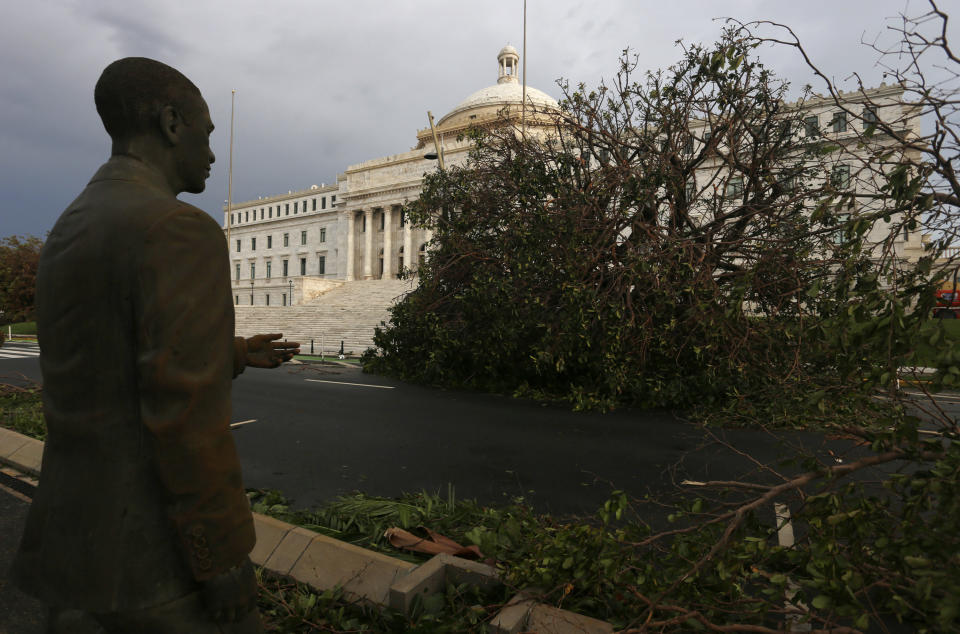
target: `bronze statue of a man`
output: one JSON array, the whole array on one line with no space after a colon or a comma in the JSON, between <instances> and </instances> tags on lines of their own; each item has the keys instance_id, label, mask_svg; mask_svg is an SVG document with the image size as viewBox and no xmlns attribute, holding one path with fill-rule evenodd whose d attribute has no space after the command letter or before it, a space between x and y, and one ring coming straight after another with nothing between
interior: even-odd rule
<instances>
[{"instance_id":1,"label":"bronze statue of a man","mask_svg":"<svg viewBox=\"0 0 960 634\"><path fill-rule=\"evenodd\" d=\"M181 192L202 193L214 159L208 140L213 128L206 103L195 85L175 69L147 58L124 58L107 66L95 87L96 108L112 141L112 156L62 214L41 251L36 297L45 414L48 428L39 487L31 507L13 572L20 586L49 605L52 613L81 610L109 632L262 632L256 605L256 580L248 555L256 539L231 428L231 381L247 365L272 368L291 358L298 344L274 343L279 334L235 339L227 244L218 224L204 212L175 198Z\"/></svg>"}]
</instances>

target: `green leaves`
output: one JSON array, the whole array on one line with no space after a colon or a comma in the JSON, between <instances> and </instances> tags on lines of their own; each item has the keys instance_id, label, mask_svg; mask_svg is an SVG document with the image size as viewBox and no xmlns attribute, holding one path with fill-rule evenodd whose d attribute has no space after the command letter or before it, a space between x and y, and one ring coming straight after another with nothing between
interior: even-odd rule
<instances>
[{"instance_id":1,"label":"green leaves","mask_svg":"<svg viewBox=\"0 0 960 634\"><path fill-rule=\"evenodd\" d=\"M830 608L833 604L832 600L829 596L823 595L817 595L812 601L811 603L813 607L819 610L826 610Z\"/></svg>"}]
</instances>

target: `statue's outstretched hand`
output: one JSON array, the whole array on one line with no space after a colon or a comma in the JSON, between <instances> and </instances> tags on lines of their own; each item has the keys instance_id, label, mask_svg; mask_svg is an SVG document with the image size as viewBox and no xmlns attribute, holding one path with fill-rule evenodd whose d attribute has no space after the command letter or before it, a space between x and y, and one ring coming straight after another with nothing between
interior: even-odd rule
<instances>
[{"instance_id":1,"label":"statue's outstretched hand","mask_svg":"<svg viewBox=\"0 0 960 634\"><path fill-rule=\"evenodd\" d=\"M205 610L216 623L233 623L239 621L256 607L258 586L254 569L250 559L246 558L242 563L208 580L201 582L201 594Z\"/></svg>"},{"instance_id":2,"label":"statue's outstretched hand","mask_svg":"<svg viewBox=\"0 0 960 634\"><path fill-rule=\"evenodd\" d=\"M291 360L295 354L299 353L299 342L276 341L282 337L282 333L276 334L260 334L246 340L246 365L261 368L276 368L282 363Z\"/></svg>"}]
</instances>

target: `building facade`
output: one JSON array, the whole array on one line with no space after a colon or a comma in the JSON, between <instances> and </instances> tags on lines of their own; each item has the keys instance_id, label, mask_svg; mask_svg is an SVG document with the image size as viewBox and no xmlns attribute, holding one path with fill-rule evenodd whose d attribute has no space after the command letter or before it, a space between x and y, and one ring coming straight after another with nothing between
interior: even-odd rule
<instances>
[{"instance_id":1,"label":"building facade","mask_svg":"<svg viewBox=\"0 0 960 634\"><path fill-rule=\"evenodd\" d=\"M460 135L470 128L499 125L524 118L528 126L548 130L560 108L556 100L533 87L526 87L527 108L523 109L523 89L518 79L519 53L509 45L498 52L498 83L473 93L431 127L416 131L417 144L412 150L348 166L333 185L313 186L306 190L247 201L224 209L224 229L230 249L234 301L239 305L278 305L301 304L344 282L394 278L423 261L430 234L406 221L404 206L419 196L424 176L438 167L437 154L448 167L465 163L472 143ZM901 87L883 85L864 94L849 93L849 103L840 109L831 99L816 98L788 105L788 110L803 112L803 129L792 131L798 144L828 137L841 147L830 171L822 176L859 192L879 191L884 173L863 170L862 152L893 141L880 135L870 138L870 147L864 149L864 130L877 120L896 123L910 136L919 137L919 119L902 100ZM689 186L697 188L713 188L712 194L733 197L744 184L737 174L725 174L708 160ZM898 258L914 259L923 253L921 232L904 229L894 246ZM706 122L691 122L689 151L696 151L711 138ZM884 227L876 227L877 239L885 235Z\"/></svg>"},{"instance_id":2,"label":"building facade","mask_svg":"<svg viewBox=\"0 0 960 634\"><path fill-rule=\"evenodd\" d=\"M446 166L462 164L467 158L471 142L457 137L471 127L495 124L522 116L523 90L519 80L519 54L509 45L498 52L498 83L471 94L434 125L416 132L417 143L412 150L348 166L335 185L314 186L305 190L243 202L224 209L224 229L230 248L234 301L239 305L282 305L302 303L338 284L348 281L397 278L404 269L414 269L424 259L429 232L411 225L405 217L404 205L418 197L425 174L438 168L439 160L424 155L440 153ZM533 111L559 111L556 99L528 85L526 95L532 125L537 121Z\"/></svg>"}]
</instances>

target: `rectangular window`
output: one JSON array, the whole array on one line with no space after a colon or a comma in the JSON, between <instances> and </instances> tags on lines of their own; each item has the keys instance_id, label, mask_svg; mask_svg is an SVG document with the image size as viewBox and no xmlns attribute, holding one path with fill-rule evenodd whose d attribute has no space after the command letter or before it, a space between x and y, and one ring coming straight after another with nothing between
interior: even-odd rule
<instances>
[{"instance_id":1,"label":"rectangular window","mask_svg":"<svg viewBox=\"0 0 960 634\"><path fill-rule=\"evenodd\" d=\"M250 278L251 280L255 279L255 263L250 263Z\"/></svg>"},{"instance_id":2,"label":"rectangular window","mask_svg":"<svg viewBox=\"0 0 960 634\"><path fill-rule=\"evenodd\" d=\"M298 202L296 201L294 202L293 211L295 215L298 213Z\"/></svg>"},{"instance_id":3,"label":"rectangular window","mask_svg":"<svg viewBox=\"0 0 960 634\"><path fill-rule=\"evenodd\" d=\"M319 242L324 243L326 240L326 228L321 228L320 231Z\"/></svg>"},{"instance_id":4,"label":"rectangular window","mask_svg":"<svg viewBox=\"0 0 960 634\"><path fill-rule=\"evenodd\" d=\"M834 235L834 243L839 245L846 242L846 225L850 219L850 214L842 214L838 216L838 228Z\"/></svg>"},{"instance_id":5,"label":"rectangular window","mask_svg":"<svg viewBox=\"0 0 960 634\"><path fill-rule=\"evenodd\" d=\"M691 137L687 137L684 142L682 153L685 155L693 155L693 140Z\"/></svg>"},{"instance_id":6,"label":"rectangular window","mask_svg":"<svg viewBox=\"0 0 960 634\"><path fill-rule=\"evenodd\" d=\"M240 279L240 268L241 268L239 263L238 262L235 266L235 278L238 283Z\"/></svg>"},{"instance_id":7,"label":"rectangular window","mask_svg":"<svg viewBox=\"0 0 960 634\"><path fill-rule=\"evenodd\" d=\"M331 204L336 202L336 195L332 195L331 198Z\"/></svg>"},{"instance_id":8,"label":"rectangular window","mask_svg":"<svg viewBox=\"0 0 960 634\"><path fill-rule=\"evenodd\" d=\"M365 233L366 231L366 215L365 213L362 217L362 225L361 232Z\"/></svg>"},{"instance_id":9,"label":"rectangular window","mask_svg":"<svg viewBox=\"0 0 960 634\"><path fill-rule=\"evenodd\" d=\"M289 244L289 234L284 232L283 237L283 246L288 248Z\"/></svg>"},{"instance_id":10,"label":"rectangular window","mask_svg":"<svg viewBox=\"0 0 960 634\"><path fill-rule=\"evenodd\" d=\"M251 306L254 305L254 296L252 293L250 296L250 304Z\"/></svg>"},{"instance_id":11,"label":"rectangular window","mask_svg":"<svg viewBox=\"0 0 960 634\"><path fill-rule=\"evenodd\" d=\"M256 250L256 237L252 237L251 240L251 250Z\"/></svg>"},{"instance_id":12,"label":"rectangular window","mask_svg":"<svg viewBox=\"0 0 960 634\"><path fill-rule=\"evenodd\" d=\"M797 178L796 174L786 172L779 175L779 184L784 192L791 193L795 191L797 187Z\"/></svg>"},{"instance_id":13,"label":"rectangular window","mask_svg":"<svg viewBox=\"0 0 960 634\"><path fill-rule=\"evenodd\" d=\"M806 137L811 138L818 136L819 132L819 124L817 115L812 115L804 118L804 128Z\"/></svg>"},{"instance_id":14,"label":"rectangular window","mask_svg":"<svg viewBox=\"0 0 960 634\"><path fill-rule=\"evenodd\" d=\"M241 241L242 240L238 239L236 241L236 251L239 252L241 251Z\"/></svg>"},{"instance_id":15,"label":"rectangular window","mask_svg":"<svg viewBox=\"0 0 960 634\"><path fill-rule=\"evenodd\" d=\"M726 189L727 198L733 199L742 196L743 192L743 181L742 177L734 177L729 179Z\"/></svg>"},{"instance_id":16,"label":"rectangular window","mask_svg":"<svg viewBox=\"0 0 960 634\"><path fill-rule=\"evenodd\" d=\"M306 245L307 243L307 231L301 231L301 245Z\"/></svg>"},{"instance_id":17,"label":"rectangular window","mask_svg":"<svg viewBox=\"0 0 960 634\"><path fill-rule=\"evenodd\" d=\"M696 184L694 178L690 177L685 184L684 190L685 198L687 202L691 201L694 197L696 192Z\"/></svg>"},{"instance_id":18,"label":"rectangular window","mask_svg":"<svg viewBox=\"0 0 960 634\"><path fill-rule=\"evenodd\" d=\"M283 260L283 277L287 277L288 275L288 260Z\"/></svg>"},{"instance_id":19,"label":"rectangular window","mask_svg":"<svg viewBox=\"0 0 960 634\"><path fill-rule=\"evenodd\" d=\"M272 235L268 235L267 238L267 249L271 249L272 247Z\"/></svg>"},{"instance_id":20,"label":"rectangular window","mask_svg":"<svg viewBox=\"0 0 960 634\"><path fill-rule=\"evenodd\" d=\"M325 256L318 256L318 275L325 275Z\"/></svg>"},{"instance_id":21,"label":"rectangular window","mask_svg":"<svg viewBox=\"0 0 960 634\"><path fill-rule=\"evenodd\" d=\"M380 215L379 213L380 222L379 231L383 231L385 227L385 212L381 210Z\"/></svg>"},{"instance_id":22,"label":"rectangular window","mask_svg":"<svg viewBox=\"0 0 960 634\"><path fill-rule=\"evenodd\" d=\"M835 112L832 121L832 129L834 133L845 132L847 129L847 125L846 112Z\"/></svg>"},{"instance_id":23,"label":"rectangular window","mask_svg":"<svg viewBox=\"0 0 960 634\"><path fill-rule=\"evenodd\" d=\"M709 145L710 142L712 138L712 131L705 131L703 134L703 141L704 145Z\"/></svg>"},{"instance_id":24,"label":"rectangular window","mask_svg":"<svg viewBox=\"0 0 960 634\"><path fill-rule=\"evenodd\" d=\"M260 219L263 220L264 218L264 213L265 213L263 208L261 208L260 213Z\"/></svg>"},{"instance_id":25,"label":"rectangular window","mask_svg":"<svg viewBox=\"0 0 960 634\"><path fill-rule=\"evenodd\" d=\"M300 261L300 275L302 276L306 275L306 258L301 258Z\"/></svg>"},{"instance_id":26,"label":"rectangular window","mask_svg":"<svg viewBox=\"0 0 960 634\"><path fill-rule=\"evenodd\" d=\"M876 124L878 121L877 111L876 107L872 106L865 106L862 114L863 124L864 129Z\"/></svg>"},{"instance_id":27,"label":"rectangular window","mask_svg":"<svg viewBox=\"0 0 960 634\"><path fill-rule=\"evenodd\" d=\"M249 211L246 211L245 214L245 221L248 222L249 222Z\"/></svg>"},{"instance_id":28,"label":"rectangular window","mask_svg":"<svg viewBox=\"0 0 960 634\"><path fill-rule=\"evenodd\" d=\"M317 209L317 200L318 199L314 198L312 200L312 211L316 211Z\"/></svg>"},{"instance_id":29,"label":"rectangular window","mask_svg":"<svg viewBox=\"0 0 960 634\"><path fill-rule=\"evenodd\" d=\"M321 200L321 209L326 209L326 197L322 197Z\"/></svg>"},{"instance_id":30,"label":"rectangular window","mask_svg":"<svg viewBox=\"0 0 960 634\"><path fill-rule=\"evenodd\" d=\"M289 203L286 203L285 206L285 215L289 215L290 211L290 207Z\"/></svg>"},{"instance_id":31,"label":"rectangular window","mask_svg":"<svg viewBox=\"0 0 960 634\"><path fill-rule=\"evenodd\" d=\"M265 305L269 306L270 304L270 295L268 294L266 295L265 296Z\"/></svg>"},{"instance_id":32,"label":"rectangular window","mask_svg":"<svg viewBox=\"0 0 960 634\"><path fill-rule=\"evenodd\" d=\"M285 306L287 305L287 298L286 293L283 293L282 296L282 305Z\"/></svg>"},{"instance_id":33,"label":"rectangular window","mask_svg":"<svg viewBox=\"0 0 960 634\"><path fill-rule=\"evenodd\" d=\"M272 218L272 206L268 208L268 218Z\"/></svg>"},{"instance_id":34,"label":"rectangular window","mask_svg":"<svg viewBox=\"0 0 960 634\"><path fill-rule=\"evenodd\" d=\"M791 123L789 120L786 120L778 122L777 127L777 135L778 141L783 142L788 141L792 135L791 130Z\"/></svg>"},{"instance_id":35,"label":"rectangular window","mask_svg":"<svg viewBox=\"0 0 960 634\"><path fill-rule=\"evenodd\" d=\"M237 295L235 295L235 305L239 305L239 296Z\"/></svg>"},{"instance_id":36,"label":"rectangular window","mask_svg":"<svg viewBox=\"0 0 960 634\"><path fill-rule=\"evenodd\" d=\"M267 263L266 261L266 269L265 273L266 275L266 279L270 279L271 278L272 268L272 262L268 261Z\"/></svg>"},{"instance_id":37,"label":"rectangular window","mask_svg":"<svg viewBox=\"0 0 960 634\"><path fill-rule=\"evenodd\" d=\"M401 208L400 213L400 227L403 228L406 224L406 212L404 208Z\"/></svg>"},{"instance_id":38,"label":"rectangular window","mask_svg":"<svg viewBox=\"0 0 960 634\"><path fill-rule=\"evenodd\" d=\"M235 218L234 214L230 214L230 225L236 224L235 223Z\"/></svg>"},{"instance_id":39,"label":"rectangular window","mask_svg":"<svg viewBox=\"0 0 960 634\"><path fill-rule=\"evenodd\" d=\"M842 190L849 188L850 184L850 177L849 166L840 164L832 167L830 181L835 188Z\"/></svg>"}]
</instances>

